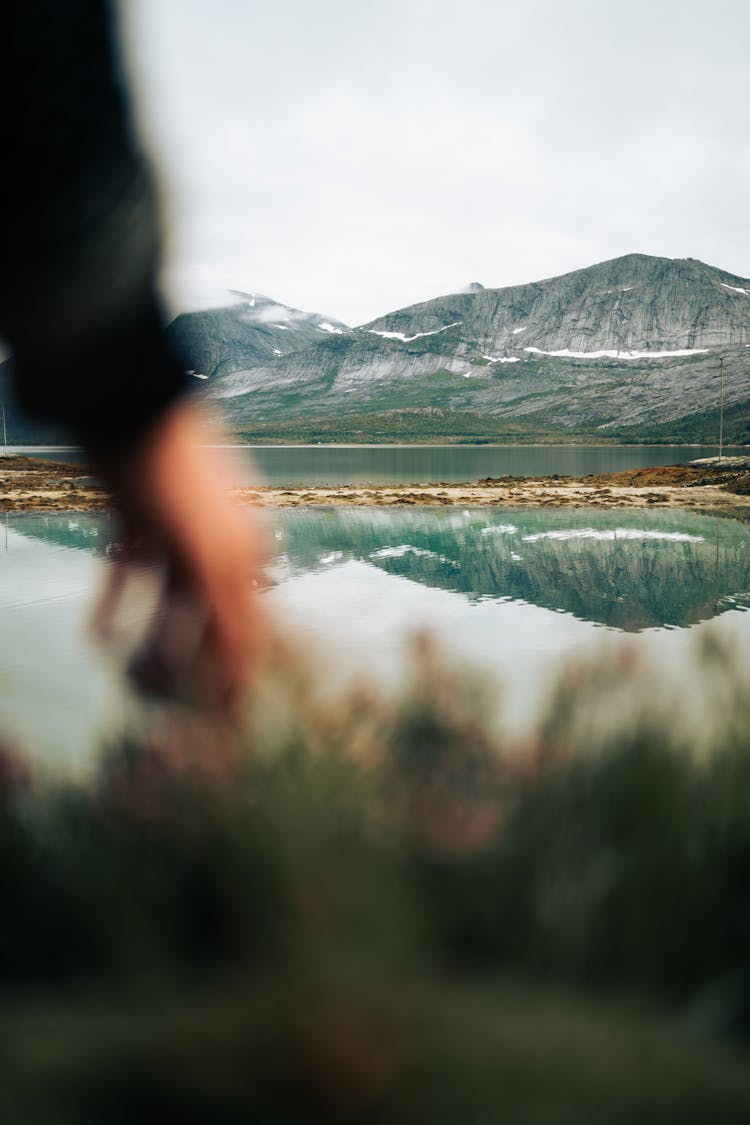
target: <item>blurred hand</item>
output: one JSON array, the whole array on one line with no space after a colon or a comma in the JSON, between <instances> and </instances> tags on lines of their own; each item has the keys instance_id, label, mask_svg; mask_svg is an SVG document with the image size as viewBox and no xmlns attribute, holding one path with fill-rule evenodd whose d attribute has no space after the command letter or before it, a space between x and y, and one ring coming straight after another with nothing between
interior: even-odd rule
<instances>
[{"instance_id":1,"label":"blurred hand","mask_svg":"<svg viewBox=\"0 0 750 1125\"><path fill-rule=\"evenodd\" d=\"M211 431L201 412L194 405L180 404L165 416L138 447L115 459L99 458L99 466L112 489L124 523L125 550L112 571L95 616L95 629L105 637L111 627L131 562L160 560L165 569L164 591L147 639L131 663L131 676L142 689L158 695L176 695L235 712L267 636L256 588L264 555L264 538L257 513L233 504L228 489L236 483L231 474L230 459L225 450L204 447L222 440L220 435Z\"/></svg>"}]
</instances>

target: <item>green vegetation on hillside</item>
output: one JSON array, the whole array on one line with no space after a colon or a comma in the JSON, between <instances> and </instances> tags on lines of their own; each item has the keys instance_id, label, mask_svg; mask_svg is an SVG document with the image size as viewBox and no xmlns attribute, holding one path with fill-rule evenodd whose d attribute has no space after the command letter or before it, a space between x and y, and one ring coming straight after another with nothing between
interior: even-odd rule
<instances>
[{"instance_id":1,"label":"green vegetation on hillside","mask_svg":"<svg viewBox=\"0 0 750 1125\"><path fill-rule=\"evenodd\" d=\"M466 411L447 410L439 407L421 407L411 409L342 414L331 417L310 417L250 426L243 425L237 432L239 437L247 442L260 444L265 442L338 443L441 442L498 443L518 441L554 441L594 440L599 444L617 440L614 436L589 435L555 432L543 427L531 427L518 420Z\"/></svg>"},{"instance_id":2,"label":"green vegetation on hillside","mask_svg":"<svg viewBox=\"0 0 750 1125\"><path fill-rule=\"evenodd\" d=\"M401 442L503 443L522 442L613 444L718 444L719 418L718 409L659 424L567 428L553 425L546 414L515 417L445 408L439 405L415 406L398 409L379 409L329 416L297 418L239 427L238 436L251 443L278 442L323 443L378 443ZM750 445L750 404L750 400L724 409L724 442L728 445ZM448 384L460 386L465 380L449 372L437 372L416 382L407 399L423 403L431 397L439 403Z\"/></svg>"},{"instance_id":3,"label":"green vegetation on hillside","mask_svg":"<svg viewBox=\"0 0 750 1125\"><path fill-rule=\"evenodd\" d=\"M720 425L719 409L691 415L671 422L618 429L614 431L619 441L712 444L718 444ZM750 400L725 407L723 432L725 444L742 445L750 444Z\"/></svg>"}]
</instances>

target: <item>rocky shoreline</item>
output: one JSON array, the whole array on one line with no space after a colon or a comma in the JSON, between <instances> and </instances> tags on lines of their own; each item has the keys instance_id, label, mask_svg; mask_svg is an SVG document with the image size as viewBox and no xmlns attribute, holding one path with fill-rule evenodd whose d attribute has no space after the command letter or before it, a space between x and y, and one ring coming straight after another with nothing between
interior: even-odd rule
<instances>
[{"instance_id":1,"label":"rocky shoreline","mask_svg":"<svg viewBox=\"0 0 750 1125\"><path fill-rule=\"evenodd\" d=\"M235 488L232 492L238 503L263 507L368 506L455 506L634 508L698 509L717 512L750 509L750 456L703 460L682 464L579 477L553 475L539 478L511 477L487 478L471 483L442 483L321 485L288 487L265 485ZM82 466L19 456L0 457L0 511L88 511L106 509L111 505L111 497L103 483Z\"/></svg>"}]
</instances>

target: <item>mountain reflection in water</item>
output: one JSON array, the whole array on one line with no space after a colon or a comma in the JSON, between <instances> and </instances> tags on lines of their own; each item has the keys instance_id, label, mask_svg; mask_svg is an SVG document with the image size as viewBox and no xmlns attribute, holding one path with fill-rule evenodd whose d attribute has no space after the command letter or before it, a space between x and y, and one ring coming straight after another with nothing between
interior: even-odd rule
<instances>
[{"instance_id":1,"label":"mountain reflection in water","mask_svg":"<svg viewBox=\"0 0 750 1125\"><path fill-rule=\"evenodd\" d=\"M562 663L585 654L595 642L615 644L617 631L641 632L639 651L653 648L659 670L674 666L697 715L701 705L690 667L679 663L688 649L684 627L719 615L727 638L745 638L744 614L725 612L750 606L750 556L748 528L738 521L679 512L551 510L343 509L273 510L268 515L275 554L268 567L268 600L283 629L303 645L318 669L321 688L333 691L361 675L396 690L408 672L411 637L427 629L458 664L485 668L502 689L497 701L506 724L519 730L533 720ZM85 624L105 559L117 551L116 521L108 515L22 513L6 516L0 529L0 601L5 629L0 657L0 723L3 733L59 765L83 763L102 745L113 725L131 713L132 705L116 663L85 641ZM148 611L137 590L125 623L138 625Z\"/></svg>"},{"instance_id":2,"label":"mountain reflection in water","mask_svg":"<svg viewBox=\"0 0 750 1125\"><path fill-rule=\"evenodd\" d=\"M642 511L436 510L383 511L379 509L280 511L274 517L279 558L275 567L278 578L334 566L353 558L423 585L460 593L472 601L511 599L572 614L575 618L631 632L658 626L688 626L730 608L743 608L750 604L750 529L738 521L684 513Z\"/></svg>"},{"instance_id":3,"label":"mountain reflection in water","mask_svg":"<svg viewBox=\"0 0 750 1125\"><path fill-rule=\"evenodd\" d=\"M269 513L276 553L268 572L274 583L356 560L424 586L459 593L472 601L509 599L570 614L581 620L631 632L659 626L685 627L724 612L750 605L750 527L737 520L671 511L502 510L498 509L450 510L429 508L400 510L334 508L281 510ZM10 517L13 530L30 537L107 556L115 547L115 522L105 515L26 514Z\"/></svg>"}]
</instances>

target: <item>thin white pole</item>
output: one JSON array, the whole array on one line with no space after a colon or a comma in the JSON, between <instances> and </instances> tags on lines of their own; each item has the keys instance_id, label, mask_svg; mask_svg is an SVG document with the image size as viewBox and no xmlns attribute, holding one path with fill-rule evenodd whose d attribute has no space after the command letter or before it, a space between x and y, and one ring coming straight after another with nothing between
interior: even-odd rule
<instances>
[{"instance_id":1,"label":"thin white pole","mask_svg":"<svg viewBox=\"0 0 750 1125\"><path fill-rule=\"evenodd\" d=\"M719 441L719 460L722 461L723 441L723 425L724 403L724 377L723 373L724 359L722 356L720 359L720 418Z\"/></svg>"}]
</instances>

